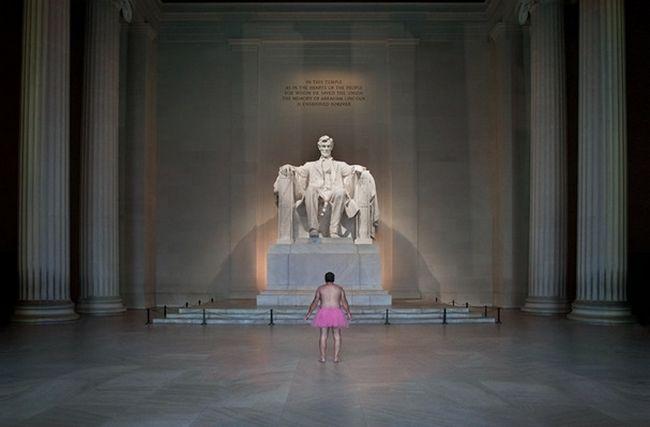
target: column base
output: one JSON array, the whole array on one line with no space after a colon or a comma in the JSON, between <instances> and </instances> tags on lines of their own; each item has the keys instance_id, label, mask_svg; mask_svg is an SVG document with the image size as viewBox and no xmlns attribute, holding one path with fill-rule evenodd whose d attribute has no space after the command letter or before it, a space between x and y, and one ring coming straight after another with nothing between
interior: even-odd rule
<instances>
[{"instance_id":1,"label":"column base","mask_svg":"<svg viewBox=\"0 0 650 427\"><path fill-rule=\"evenodd\" d=\"M80 317L74 310L74 304L70 301L63 300L61 301L19 301L14 310L14 314L12 317L12 322L30 324L41 324L67 322L76 320Z\"/></svg>"},{"instance_id":2,"label":"column base","mask_svg":"<svg viewBox=\"0 0 650 427\"><path fill-rule=\"evenodd\" d=\"M606 325L629 324L635 322L630 309L626 303L620 302L581 301L577 301L572 304L572 311L567 317L568 319L594 324Z\"/></svg>"},{"instance_id":3,"label":"column base","mask_svg":"<svg viewBox=\"0 0 650 427\"><path fill-rule=\"evenodd\" d=\"M81 300L77 305L77 312L82 314L97 315L118 315L124 313L126 310L122 302L121 297L117 296L111 296L109 297L91 297Z\"/></svg>"},{"instance_id":4,"label":"column base","mask_svg":"<svg viewBox=\"0 0 650 427\"><path fill-rule=\"evenodd\" d=\"M529 296L526 300L524 307L521 310L525 312L537 315L551 316L553 315L568 314L571 310L570 306L567 300L555 297L539 297Z\"/></svg>"}]
</instances>

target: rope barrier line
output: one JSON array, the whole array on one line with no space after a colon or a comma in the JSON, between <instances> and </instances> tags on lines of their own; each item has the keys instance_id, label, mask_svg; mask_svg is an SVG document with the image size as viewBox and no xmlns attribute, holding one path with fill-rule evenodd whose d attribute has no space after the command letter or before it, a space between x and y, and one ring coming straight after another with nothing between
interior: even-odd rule
<instances>
[{"instance_id":1,"label":"rope barrier line","mask_svg":"<svg viewBox=\"0 0 650 427\"><path fill-rule=\"evenodd\" d=\"M168 308L166 304L161 307L146 307L146 320L145 325L154 325L153 319L162 317L164 319L168 319ZM460 308L455 305L455 300L452 300L451 304L445 303L437 297L435 297L435 302L449 307L442 307L442 324L445 325L449 324L448 319L448 314L447 309L462 310L462 305ZM493 311L496 310L495 324L502 324L501 313L501 307L497 306L482 305L482 318L488 318L488 307ZM269 312L269 321L268 326L274 326L276 323L277 311L270 307ZM201 309L202 320L200 325L207 325L207 318L215 315L208 316L205 306L201 307L200 305L195 309ZM383 325L391 325L390 318L390 308L386 308L383 317ZM464 308L470 310L473 308L480 309L480 306L470 306L469 302L465 302ZM190 308L186 301L185 308ZM291 316L291 311L286 314ZM394 309L400 310L396 306ZM161 313L161 315L156 315L156 313ZM299 320L298 318L290 320ZM199 304L202 302L199 299Z\"/></svg>"}]
</instances>

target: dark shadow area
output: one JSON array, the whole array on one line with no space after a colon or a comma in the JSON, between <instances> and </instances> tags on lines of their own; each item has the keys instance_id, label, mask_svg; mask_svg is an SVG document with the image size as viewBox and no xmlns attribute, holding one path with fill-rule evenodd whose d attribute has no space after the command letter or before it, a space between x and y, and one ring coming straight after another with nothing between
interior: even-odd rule
<instances>
[{"instance_id":1,"label":"dark shadow area","mask_svg":"<svg viewBox=\"0 0 650 427\"><path fill-rule=\"evenodd\" d=\"M0 66L0 94L2 100L0 104L0 136L2 140L0 144L0 297L0 324L7 323L10 319L18 292L18 272L17 268L18 258L18 228L19 180L20 114L22 39L22 16L23 2L19 0L10 0L3 3L2 23L0 33L2 41L2 66Z\"/></svg>"},{"instance_id":2,"label":"dark shadow area","mask_svg":"<svg viewBox=\"0 0 650 427\"><path fill-rule=\"evenodd\" d=\"M567 128L566 134L567 142L567 231L568 235L567 244L567 275L566 280L568 301L574 301L576 296L577 228L577 208L578 158L578 93L579 83L578 79L579 71L578 51L579 47L579 11L577 2L567 2L565 6L565 55L567 114L566 118Z\"/></svg>"},{"instance_id":3,"label":"dark shadow area","mask_svg":"<svg viewBox=\"0 0 650 427\"><path fill-rule=\"evenodd\" d=\"M80 189L81 157L81 132L83 95L83 66L84 42L85 0L72 0L71 4L70 63L70 144L69 177L70 185L69 192L70 214L70 293L72 301L78 301L80 292L80 273L79 266L80 250L79 243Z\"/></svg>"},{"instance_id":4,"label":"dark shadow area","mask_svg":"<svg viewBox=\"0 0 650 427\"><path fill-rule=\"evenodd\" d=\"M650 260L650 198L648 192L650 180L650 86L647 81L650 74L650 55L648 55L648 44L650 40L650 28L647 24L647 18L650 13L650 2L632 1L625 3L626 37L626 61L628 153L628 297L631 302L633 312L641 323L650 324L650 306L648 302L650 295L650 287L648 283Z\"/></svg>"}]
</instances>

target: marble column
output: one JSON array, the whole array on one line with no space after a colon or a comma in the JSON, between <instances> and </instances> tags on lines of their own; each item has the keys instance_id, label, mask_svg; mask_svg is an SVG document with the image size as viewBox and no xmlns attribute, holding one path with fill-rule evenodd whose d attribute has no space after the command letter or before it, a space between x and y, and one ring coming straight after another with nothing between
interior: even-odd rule
<instances>
[{"instance_id":1,"label":"marble column","mask_svg":"<svg viewBox=\"0 0 650 427\"><path fill-rule=\"evenodd\" d=\"M567 159L564 36L564 5L562 0L541 0L530 6L532 2L521 2L524 7L529 6L530 23L531 80L530 215L529 271L528 295L523 311L543 315L564 314L570 311L566 295L567 253Z\"/></svg>"},{"instance_id":2,"label":"marble column","mask_svg":"<svg viewBox=\"0 0 650 427\"><path fill-rule=\"evenodd\" d=\"M568 318L592 323L609 324L633 322L627 302L626 288L627 270L627 182L626 129L624 0L582 0L580 5L579 64L579 151L578 206L577 296Z\"/></svg>"},{"instance_id":3,"label":"marble column","mask_svg":"<svg viewBox=\"0 0 650 427\"><path fill-rule=\"evenodd\" d=\"M59 0L55 5L47 0L24 0L22 77L19 218L19 298L13 318L15 322L34 323L43 323L73 320L79 318L70 299L69 176L69 59L70 5L69 0Z\"/></svg>"},{"instance_id":4,"label":"marble column","mask_svg":"<svg viewBox=\"0 0 650 427\"><path fill-rule=\"evenodd\" d=\"M77 307L77 312L89 314L116 314L124 311L119 289L118 220L118 127L120 11L119 3L112 0L89 0L86 4L83 100L81 147L81 175L80 252L81 298Z\"/></svg>"}]
</instances>

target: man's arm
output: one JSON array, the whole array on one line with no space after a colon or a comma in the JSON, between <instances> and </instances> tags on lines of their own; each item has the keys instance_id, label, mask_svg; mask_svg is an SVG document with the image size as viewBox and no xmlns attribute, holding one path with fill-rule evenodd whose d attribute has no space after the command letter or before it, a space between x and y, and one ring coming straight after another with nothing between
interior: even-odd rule
<instances>
[{"instance_id":1,"label":"man's arm","mask_svg":"<svg viewBox=\"0 0 650 427\"><path fill-rule=\"evenodd\" d=\"M349 320L353 319L352 318L349 305L346 297L345 292L341 286L341 302L340 300L341 305L346 313Z\"/></svg>"},{"instance_id":2,"label":"man's arm","mask_svg":"<svg viewBox=\"0 0 650 427\"><path fill-rule=\"evenodd\" d=\"M307 313L304 318L307 321L312 312L317 306L320 299L320 286L316 291L315 296L313 300L308 309Z\"/></svg>"}]
</instances>

